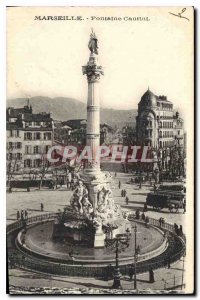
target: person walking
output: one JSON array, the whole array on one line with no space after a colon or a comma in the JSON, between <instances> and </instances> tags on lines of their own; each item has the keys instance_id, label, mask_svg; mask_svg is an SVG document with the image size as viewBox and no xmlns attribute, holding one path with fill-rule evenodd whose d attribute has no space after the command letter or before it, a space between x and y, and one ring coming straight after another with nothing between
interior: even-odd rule
<instances>
[{"instance_id":1,"label":"person walking","mask_svg":"<svg viewBox=\"0 0 200 300\"><path fill-rule=\"evenodd\" d=\"M141 216L141 217L144 222L146 218L144 212L143 212Z\"/></svg>"},{"instance_id":2,"label":"person walking","mask_svg":"<svg viewBox=\"0 0 200 300\"><path fill-rule=\"evenodd\" d=\"M122 188L121 193L121 197L125 196L124 195L124 190Z\"/></svg>"},{"instance_id":3,"label":"person walking","mask_svg":"<svg viewBox=\"0 0 200 300\"><path fill-rule=\"evenodd\" d=\"M127 192L124 188L124 197L126 197L127 193Z\"/></svg>"},{"instance_id":4,"label":"person walking","mask_svg":"<svg viewBox=\"0 0 200 300\"><path fill-rule=\"evenodd\" d=\"M129 203L129 199L127 195L125 199L126 201L126 205L130 204Z\"/></svg>"},{"instance_id":5,"label":"person walking","mask_svg":"<svg viewBox=\"0 0 200 300\"><path fill-rule=\"evenodd\" d=\"M20 218L20 213L21 212L17 211L17 220L21 219Z\"/></svg>"},{"instance_id":6,"label":"person walking","mask_svg":"<svg viewBox=\"0 0 200 300\"><path fill-rule=\"evenodd\" d=\"M144 207L143 211L146 212L147 212L147 205L148 204L144 203Z\"/></svg>"},{"instance_id":7,"label":"person walking","mask_svg":"<svg viewBox=\"0 0 200 300\"><path fill-rule=\"evenodd\" d=\"M120 190L121 187L121 181L119 181L118 186Z\"/></svg>"},{"instance_id":8,"label":"person walking","mask_svg":"<svg viewBox=\"0 0 200 300\"><path fill-rule=\"evenodd\" d=\"M184 200L183 205L183 215L186 211L186 204Z\"/></svg>"},{"instance_id":9,"label":"person walking","mask_svg":"<svg viewBox=\"0 0 200 300\"><path fill-rule=\"evenodd\" d=\"M24 215L25 215L25 219L28 219L28 213L26 209Z\"/></svg>"},{"instance_id":10,"label":"person walking","mask_svg":"<svg viewBox=\"0 0 200 300\"><path fill-rule=\"evenodd\" d=\"M25 211L21 210L21 220L25 219L24 218L24 212Z\"/></svg>"},{"instance_id":11,"label":"person walking","mask_svg":"<svg viewBox=\"0 0 200 300\"><path fill-rule=\"evenodd\" d=\"M44 205L45 204L41 203L41 211L45 210L44 209Z\"/></svg>"}]
</instances>

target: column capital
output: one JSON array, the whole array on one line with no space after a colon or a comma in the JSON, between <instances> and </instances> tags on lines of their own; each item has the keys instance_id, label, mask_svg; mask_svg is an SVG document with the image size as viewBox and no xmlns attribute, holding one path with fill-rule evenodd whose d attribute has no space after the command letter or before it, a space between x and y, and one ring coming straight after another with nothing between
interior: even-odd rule
<instances>
[{"instance_id":1,"label":"column capital","mask_svg":"<svg viewBox=\"0 0 200 300\"><path fill-rule=\"evenodd\" d=\"M87 77L88 83L94 83L99 81L100 80L100 76L104 74L102 66L98 65L98 57L93 53L92 53L89 58L87 65L83 66L82 67L82 71L84 76L86 73Z\"/></svg>"}]
</instances>

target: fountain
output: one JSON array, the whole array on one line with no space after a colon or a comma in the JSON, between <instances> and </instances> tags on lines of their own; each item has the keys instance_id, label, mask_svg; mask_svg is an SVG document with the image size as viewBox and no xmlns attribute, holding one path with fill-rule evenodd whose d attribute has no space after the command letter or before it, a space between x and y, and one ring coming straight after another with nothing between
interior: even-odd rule
<instances>
[{"instance_id":1,"label":"fountain","mask_svg":"<svg viewBox=\"0 0 200 300\"><path fill-rule=\"evenodd\" d=\"M71 201L71 206L72 210L65 210L60 218L55 222L53 234L54 238L63 238L63 237L71 239L75 242L81 244L86 242L96 248L104 247L105 243L106 234L114 237L118 234L125 234L131 231L131 226L126 216L122 211L119 205L115 204L113 199L112 192L110 188L110 178L101 171L99 157L97 153L100 143L100 123L99 108L100 104L99 95L99 86L101 75L104 75L103 68L98 63L98 41L94 32L92 31L88 45L90 52L89 60L86 66L82 66L83 75L87 75L88 87L87 112L87 122L86 143L87 149L91 150L91 158L87 163L86 167L81 175L81 179L73 193Z\"/></svg>"}]
</instances>

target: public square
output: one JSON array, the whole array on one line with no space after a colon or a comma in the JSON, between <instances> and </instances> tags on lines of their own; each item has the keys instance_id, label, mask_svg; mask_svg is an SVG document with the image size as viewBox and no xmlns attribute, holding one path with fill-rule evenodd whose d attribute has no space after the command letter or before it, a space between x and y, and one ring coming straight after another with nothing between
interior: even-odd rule
<instances>
[{"instance_id":1,"label":"public square","mask_svg":"<svg viewBox=\"0 0 200 300\"><path fill-rule=\"evenodd\" d=\"M58 190L40 190L33 189L29 192L25 191L15 191L7 194L7 224L10 224L16 221L17 215L17 211L23 210L27 210L29 217L53 212L57 212L65 207L65 205L69 205L72 194L72 190L68 190L66 186L58 187ZM22 270L16 268L9 270L9 282L10 286L17 287L29 286L30 287L41 288L45 287L49 288L56 287L60 288L79 289L109 289L112 285L112 280L105 281L93 278L87 278L60 276L55 276ZM126 211L134 211L139 208L142 213L147 194L153 188L147 183L142 185L140 190L138 184L128 184L132 176L131 174L119 173L116 174L112 172L111 186L115 202L121 206ZM182 260L171 265L171 269L161 269L155 270L155 283L149 283L149 274L147 273L137 275L137 287L139 290L148 289L167 289L171 287L176 289L182 282L183 270L183 263ZM152 218L158 219L162 216L167 223L182 225L184 230L185 215L182 209L180 209L179 213L170 213L169 210L164 210L160 212L149 209L145 214ZM133 289L133 283L127 276L121 277L121 282L123 289L129 290ZM126 189L129 200L128 206L126 203L124 197L121 197L121 190ZM44 207L43 211L41 211L41 203L43 203ZM119 190L119 180L121 182L121 186ZM113 252L113 259L115 255Z\"/></svg>"}]
</instances>

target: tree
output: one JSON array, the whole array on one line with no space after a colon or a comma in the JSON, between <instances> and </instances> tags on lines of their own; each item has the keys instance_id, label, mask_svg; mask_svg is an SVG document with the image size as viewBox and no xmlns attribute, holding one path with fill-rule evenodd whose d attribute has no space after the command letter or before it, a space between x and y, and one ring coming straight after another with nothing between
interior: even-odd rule
<instances>
[{"instance_id":1,"label":"tree","mask_svg":"<svg viewBox=\"0 0 200 300\"><path fill-rule=\"evenodd\" d=\"M7 186L10 192L11 190L11 180L13 177L13 176L18 169L18 164L20 161L21 160L17 157L17 153L13 153L12 151L12 147L8 147L7 150L7 155L6 166L7 182Z\"/></svg>"},{"instance_id":2,"label":"tree","mask_svg":"<svg viewBox=\"0 0 200 300\"><path fill-rule=\"evenodd\" d=\"M39 177L40 178L39 189L41 189L43 180L49 169L50 165L49 161L47 160L46 153L42 152L40 162Z\"/></svg>"}]
</instances>

